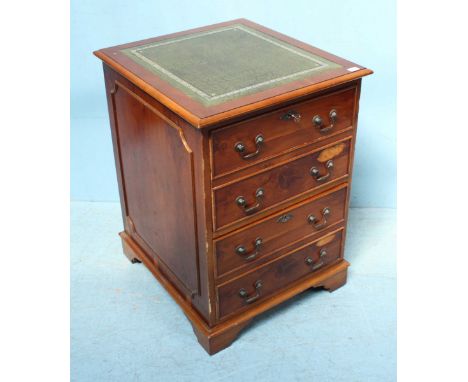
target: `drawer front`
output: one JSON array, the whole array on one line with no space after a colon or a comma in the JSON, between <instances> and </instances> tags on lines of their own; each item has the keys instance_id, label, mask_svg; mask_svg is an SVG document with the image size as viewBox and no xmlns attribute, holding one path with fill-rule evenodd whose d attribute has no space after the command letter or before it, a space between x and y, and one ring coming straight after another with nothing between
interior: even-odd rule
<instances>
[{"instance_id":1,"label":"drawer front","mask_svg":"<svg viewBox=\"0 0 468 382\"><path fill-rule=\"evenodd\" d=\"M350 151L351 140L350 139L319 149L300 158L277 167L215 190L214 194L215 208L215 230L265 210L286 200L319 187L347 175L349 171Z\"/></svg>"},{"instance_id":2,"label":"drawer front","mask_svg":"<svg viewBox=\"0 0 468 382\"><path fill-rule=\"evenodd\" d=\"M353 122L356 87L341 91L288 107L238 124L214 131L212 137L213 177L217 177L255 164L280 154L327 138L352 126Z\"/></svg>"},{"instance_id":3,"label":"drawer front","mask_svg":"<svg viewBox=\"0 0 468 382\"><path fill-rule=\"evenodd\" d=\"M319 195L272 216L261 222L221 239L214 241L217 276L220 277L235 271L251 268L264 262L275 254L297 241L320 235L326 229L344 221L346 204L347 188L342 186L340 189ZM328 214L323 214L324 209L328 209ZM317 218L313 222L310 216Z\"/></svg>"},{"instance_id":4,"label":"drawer front","mask_svg":"<svg viewBox=\"0 0 468 382\"><path fill-rule=\"evenodd\" d=\"M341 256L342 231L341 230L325 236L314 242L308 244L244 276L220 286L217 289L219 305L219 314L220 318L244 309L258 302L260 302L294 282L302 278L319 271L328 265L337 261Z\"/></svg>"}]
</instances>

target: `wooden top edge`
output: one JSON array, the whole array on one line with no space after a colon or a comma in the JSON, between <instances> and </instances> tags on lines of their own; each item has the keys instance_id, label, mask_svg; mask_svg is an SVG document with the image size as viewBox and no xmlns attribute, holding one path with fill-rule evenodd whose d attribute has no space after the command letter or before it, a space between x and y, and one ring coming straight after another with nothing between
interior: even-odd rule
<instances>
[{"instance_id":1,"label":"wooden top edge","mask_svg":"<svg viewBox=\"0 0 468 382\"><path fill-rule=\"evenodd\" d=\"M110 51L127 47L137 42L114 46L110 48L105 48L94 51L93 54L109 66L159 102L184 119L196 128L201 129L214 126L256 111L276 106L284 102L290 102L297 98L307 96L316 92L328 89L363 77L372 74L372 70L358 66L359 70L328 79L312 84L308 85L280 94L275 95L256 101L205 116L194 114L198 110L191 111L174 100L122 65L111 57ZM209 28L243 22L249 25L259 25L244 18L236 19L212 25L164 35L157 38L166 38ZM146 41L153 41L154 37L149 39L143 40L136 43L143 43Z\"/></svg>"},{"instance_id":2,"label":"wooden top edge","mask_svg":"<svg viewBox=\"0 0 468 382\"><path fill-rule=\"evenodd\" d=\"M200 118L193 114L159 91L148 84L140 78L113 60L100 50L99 50L92 53L113 69L125 77L131 82L148 94L177 114L186 120L195 127L200 128Z\"/></svg>"},{"instance_id":3,"label":"wooden top edge","mask_svg":"<svg viewBox=\"0 0 468 382\"><path fill-rule=\"evenodd\" d=\"M365 76L373 74L372 70L365 68L358 71L308 86L286 93L250 104L215 115L199 119L199 122L196 128L203 128L221 123L248 113L255 110L259 110L277 105L284 102L292 101L297 98L303 97L311 94L361 78Z\"/></svg>"},{"instance_id":4,"label":"wooden top edge","mask_svg":"<svg viewBox=\"0 0 468 382\"><path fill-rule=\"evenodd\" d=\"M366 68L338 77L305 87L286 93L230 110L218 114L203 118L199 117L183 107L151 86L134 74L130 72L120 65L99 50L92 53L97 57L155 99L187 121L197 129L201 129L219 124L243 115L258 109L259 110L266 108L320 91L336 86L373 74L372 70Z\"/></svg>"}]
</instances>

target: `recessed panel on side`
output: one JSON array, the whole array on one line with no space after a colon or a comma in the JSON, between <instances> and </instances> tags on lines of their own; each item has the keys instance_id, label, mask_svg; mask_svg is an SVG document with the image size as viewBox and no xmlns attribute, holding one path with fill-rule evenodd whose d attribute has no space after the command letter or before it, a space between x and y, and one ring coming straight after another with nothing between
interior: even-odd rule
<instances>
[{"instance_id":1,"label":"recessed panel on side","mask_svg":"<svg viewBox=\"0 0 468 382\"><path fill-rule=\"evenodd\" d=\"M196 238L196 215L193 154L180 128L123 84L116 82L113 99L116 127L122 162L122 175L128 215L134 228L134 232L128 232L136 240L142 242L152 250L153 256L167 266L189 293L197 293L199 283L197 243Z\"/></svg>"}]
</instances>

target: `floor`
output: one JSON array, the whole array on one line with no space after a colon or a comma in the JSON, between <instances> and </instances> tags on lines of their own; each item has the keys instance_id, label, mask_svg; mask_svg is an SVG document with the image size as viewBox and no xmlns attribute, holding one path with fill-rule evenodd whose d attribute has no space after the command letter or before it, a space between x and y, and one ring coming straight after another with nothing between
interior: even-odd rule
<instances>
[{"instance_id":1,"label":"floor","mask_svg":"<svg viewBox=\"0 0 468 382\"><path fill-rule=\"evenodd\" d=\"M332 293L325 291L308 291L257 318L230 347L211 357L198 345L190 324L178 307L142 264L132 265L123 254L117 233L122 229L120 209L117 203L72 202L71 210L72 222L71 245L71 381L126 381L188 381L192 382L239 381L310 381L383 382L396 380L396 211L389 209L351 209L345 256L351 263L347 285Z\"/></svg>"}]
</instances>

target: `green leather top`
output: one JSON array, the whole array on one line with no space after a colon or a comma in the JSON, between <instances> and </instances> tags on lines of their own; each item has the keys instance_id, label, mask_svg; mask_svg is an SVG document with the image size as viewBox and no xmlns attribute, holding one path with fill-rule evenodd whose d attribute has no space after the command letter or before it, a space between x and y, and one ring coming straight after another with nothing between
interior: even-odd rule
<instances>
[{"instance_id":1,"label":"green leather top","mask_svg":"<svg viewBox=\"0 0 468 382\"><path fill-rule=\"evenodd\" d=\"M307 77L312 77L322 72L342 67L335 63L241 24L234 25L163 40L122 50L124 54L162 79L205 106L212 106Z\"/></svg>"}]
</instances>

